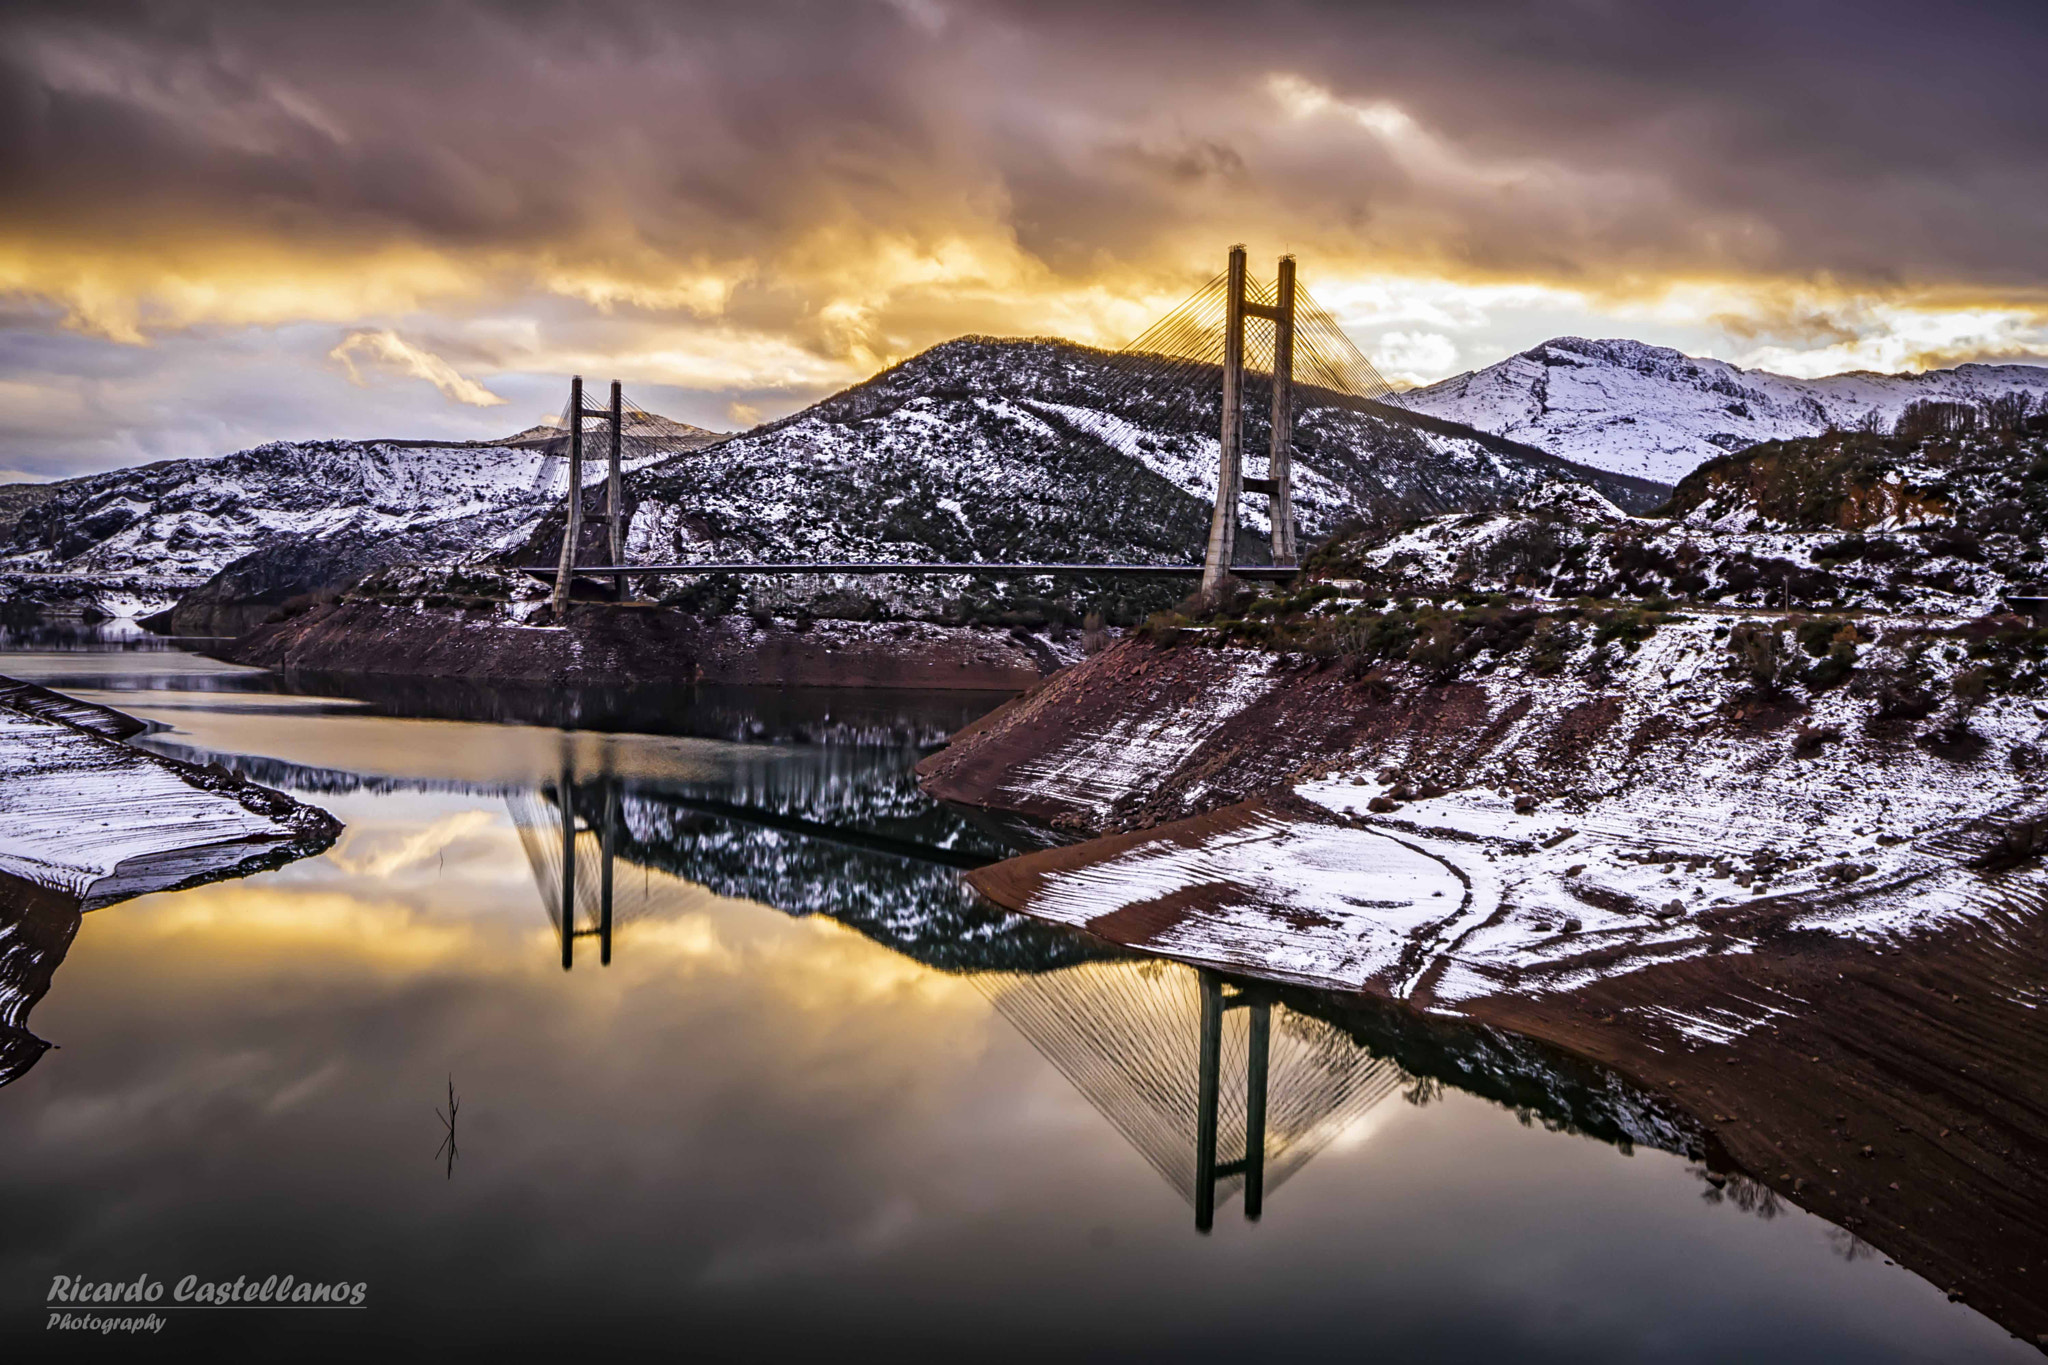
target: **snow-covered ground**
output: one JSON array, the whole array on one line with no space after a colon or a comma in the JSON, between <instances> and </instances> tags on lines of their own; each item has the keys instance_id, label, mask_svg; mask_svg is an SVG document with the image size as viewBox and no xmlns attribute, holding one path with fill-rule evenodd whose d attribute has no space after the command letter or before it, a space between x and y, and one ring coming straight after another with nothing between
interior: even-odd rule
<instances>
[{"instance_id":1,"label":"snow-covered ground","mask_svg":"<svg viewBox=\"0 0 2048 1365\"><path fill-rule=\"evenodd\" d=\"M1483 995L1571 990L1593 979L1696 954L1748 952L1764 933L1809 930L1889 948L1967 919L1989 923L2048 894L2039 865L1991 875L1975 866L2007 837L2048 823L2041 763L2048 750L2048 704L2028 694L1993 695L1968 711L1965 729L1933 715L1919 744L1887 730L1870 698L1847 684L1791 691L1778 704L1799 714L1751 724L1740 718L1750 682L1733 664L1727 639L1756 616L1707 612L1665 622L1630 652L1584 640L1562 664L1531 672L1526 655L1474 659L1469 674L1490 700L1470 730L1399 724L1345 752L1302 754L1317 770L1285 788L1329 815L1307 818L1271 802L1225 809L1044 877L1019 909L1080 928L1127 911L1147 948L1192 961L1284 979L1384 990L1442 1010ZM1055 795L1102 817L1172 783L1196 810L1216 759L1193 757L1201 742L1287 678L1265 651L1182 647L1198 655L1151 684L1179 704L1064 738L1004 781L1005 803ZM1958 647L1921 652L1902 634L1861 649L1859 668L1932 668L1941 695L1972 660ZM1674 1023L1691 1038L1724 1040L1787 1006L1762 1000L1742 1015ZM1396 689L1425 681L1396 667L1387 675ZM1190 787L1179 770L1191 761L1202 771Z\"/></svg>"},{"instance_id":2,"label":"snow-covered ground","mask_svg":"<svg viewBox=\"0 0 2048 1365\"><path fill-rule=\"evenodd\" d=\"M283 800L250 799L252 790L227 781L206 784L187 769L129 746L101 731L89 713L67 721L63 707L42 707L39 715L0 699L0 872L86 901L105 896L114 882L128 895L232 866L272 845L304 836L308 811Z\"/></svg>"}]
</instances>

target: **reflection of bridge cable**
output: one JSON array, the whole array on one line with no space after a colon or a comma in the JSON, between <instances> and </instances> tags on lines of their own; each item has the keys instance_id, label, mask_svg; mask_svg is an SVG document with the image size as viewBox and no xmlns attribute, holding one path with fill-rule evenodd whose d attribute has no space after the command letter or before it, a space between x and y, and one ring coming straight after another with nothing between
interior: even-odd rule
<instances>
[{"instance_id":1,"label":"reflection of bridge cable","mask_svg":"<svg viewBox=\"0 0 2048 1365\"><path fill-rule=\"evenodd\" d=\"M986 974L972 978L1000 1011L1198 1212L1198 1143L1202 1126L1201 1081L1202 976L1193 969L1158 959L1125 959L1030 975ZM1397 1065L1360 1048L1346 1033L1322 1021L1273 1004L1266 1093L1264 1187L1270 1194L1370 1109L1384 1101L1407 1077ZM1242 1011L1224 1015L1216 1101L1217 1149L1225 1153L1246 1151L1250 1019ZM1216 1181L1216 1192L1225 1198L1243 1187L1243 1175L1225 1164Z\"/></svg>"}]
</instances>

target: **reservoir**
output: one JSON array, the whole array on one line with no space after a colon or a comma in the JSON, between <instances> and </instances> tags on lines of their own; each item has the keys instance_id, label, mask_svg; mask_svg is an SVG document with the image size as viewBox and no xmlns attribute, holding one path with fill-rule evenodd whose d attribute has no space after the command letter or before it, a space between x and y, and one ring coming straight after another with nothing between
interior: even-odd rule
<instances>
[{"instance_id":1,"label":"reservoir","mask_svg":"<svg viewBox=\"0 0 2048 1365\"><path fill-rule=\"evenodd\" d=\"M11 1347L123 1353L206 1347L337 1355L589 1348L717 1359L863 1350L1091 1359L1251 1359L1298 1351L1399 1360L1918 1361L2037 1359L2040 1354L1858 1240L1719 1165L1680 1113L1588 1066L1459 1021L1208 975L978 904L959 874L1047 837L928 801L909 771L928 748L1001 701L1000 695L488 690L471 685L284 679L153 642L87 633L14 639L0 670L151 721L139 745L239 772L332 812L347 828L328 853L268 873L112 904L57 928L0 924L7 987L47 974L25 1026L54 1046L0 1089L4 1283L37 1288L0 1314ZM364 1286L360 1306L177 1309L150 1343L45 1336L41 1290L58 1274L94 1281L295 1281Z\"/></svg>"}]
</instances>

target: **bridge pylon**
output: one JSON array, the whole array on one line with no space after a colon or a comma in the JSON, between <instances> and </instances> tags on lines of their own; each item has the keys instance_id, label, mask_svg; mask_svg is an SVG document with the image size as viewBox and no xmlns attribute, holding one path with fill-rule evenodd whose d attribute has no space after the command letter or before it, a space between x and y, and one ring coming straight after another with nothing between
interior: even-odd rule
<instances>
[{"instance_id":1,"label":"bridge pylon","mask_svg":"<svg viewBox=\"0 0 2048 1365\"><path fill-rule=\"evenodd\" d=\"M1230 250L1225 308L1218 486L1202 576L1202 591L1217 592L1234 566L1240 502L1244 491L1263 492L1269 497L1273 565L1295 566L1298 554L1291 484L1292 384L1295 320L1295 261L1291 255L1280 259L1274 303L1261 303L1246 297L1246 251L1240 244ZM1262 317L1275 325L1269 474L1261 480L1243 474L1243 414L1245 317Z\"/></svg>"},{"instance_id":2,"label":"bridge pylon","mask_svg":"<svg viewBox=\"0 0 2048 1365\"><path fill-rule=\"evenodd\" d=\"M583 513L583 424L587 418L606 422L609 465L606 486L607 549L612 566L623 563L621 470L623 413L622 390L618 381L611 382L609 408L601 409L584 408L584 378L573 375L568 407L569 469L564 536L559 556L551 607L555 623L565 625L582 529ZM626 575L622 572L613 574L617 598L624 600Z\"/></svg>"}]
</instances>

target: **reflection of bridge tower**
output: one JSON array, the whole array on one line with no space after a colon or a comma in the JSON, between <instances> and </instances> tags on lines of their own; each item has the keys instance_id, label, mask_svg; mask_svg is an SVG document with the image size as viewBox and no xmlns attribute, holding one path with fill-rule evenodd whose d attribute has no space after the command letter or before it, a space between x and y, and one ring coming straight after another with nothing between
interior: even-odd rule
<instances>
[{"instance_id":1,"label":"reflection of bridge tower","mask_svg":"<svg viewBox=\"0 0 2048 1365\"><path fill-rule=\"evenodd\" d=\"M538 790L517 792L507 799L545 908L556 925L561 945L561 961L564 971L572 969L577 938L597 937L600 965L610 965L615 914L615 854L619 807L618 782L606 776L579 789L572 766L566 760L559 782Z\"/></svg>"},{"instance_id":2,"label":"reflection of bridge tower","mask_svg":"<svg viewBox=\"0 0 2048 1365\"><path fill-rule=\"evenodd\" d=\"M976 977L998 1009L1195 1208L1197 1229L1209 1231L1216 1203L1242 1188L1247 1219L1259 1218L1265 1194L1275 1190L1357 1119L1391 1094L1404 1075L1395 1064L1366 1052L1333 1025L1274 1005L1256 986L1229 984L1215 974L1160 960L1121 959L1035 975Z\"/></svg>"}]
</instances>

